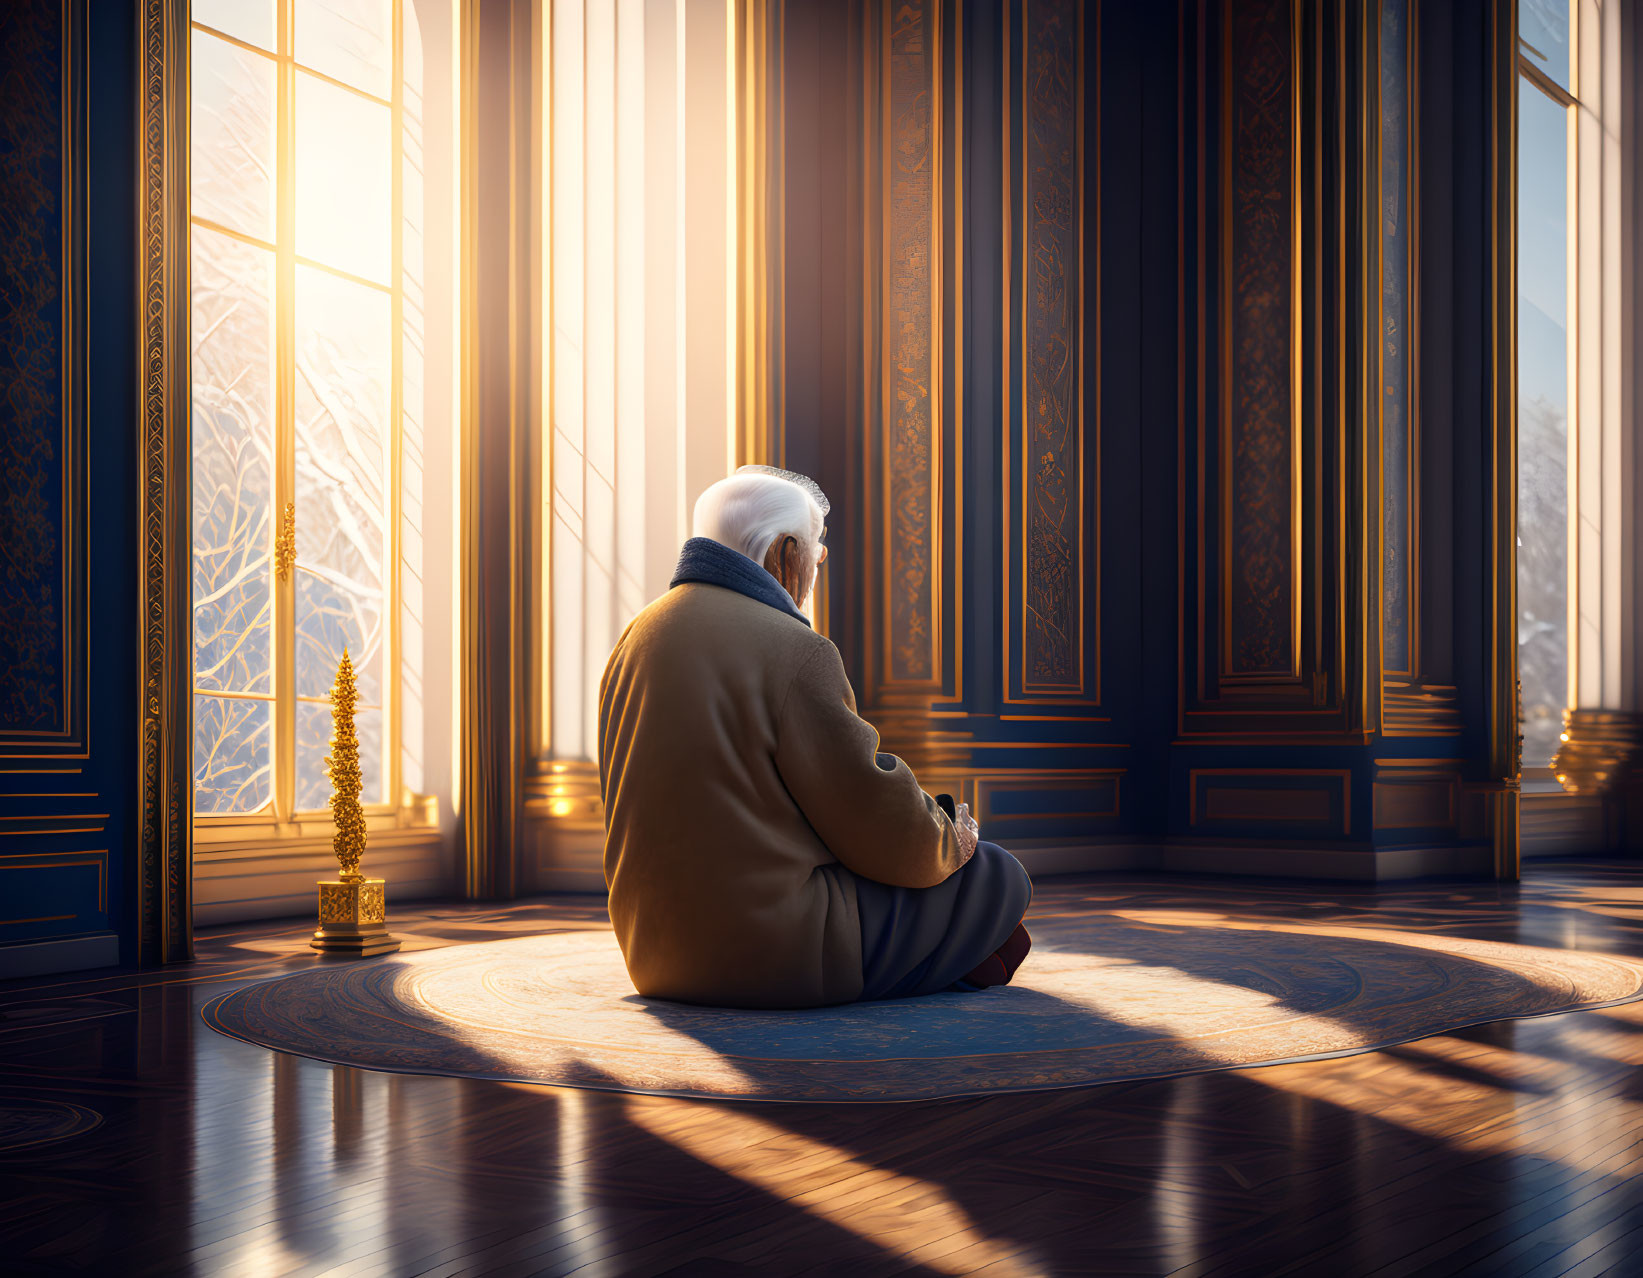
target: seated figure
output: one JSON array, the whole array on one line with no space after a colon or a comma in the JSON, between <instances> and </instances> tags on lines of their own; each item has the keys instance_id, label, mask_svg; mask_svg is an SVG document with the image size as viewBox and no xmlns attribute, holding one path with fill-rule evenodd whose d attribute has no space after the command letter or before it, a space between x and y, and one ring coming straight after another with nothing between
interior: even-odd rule
<instances>
[{"instance_id":1,"label":"seated figure","mask_svg":"<svg viewBox=\"0 0 1643 1278\"><path fill-rule=\"evenodd\" d=\"M837 648L813 630L801 610L824 559L827 500L812 480L773 468L743 467L702 494L670 590L635 616L612 651L599 690L599 762L606 821L604 864L611 918L636 990L645 996L725 1007L796 1008L978 988L1008 982L1031 943L1021 923L1032 893L1026 870L1006 850L985 841L963 805L949 816L901 759L878 751L879 733L861 718Z\"/></svg>"}]
</instances>

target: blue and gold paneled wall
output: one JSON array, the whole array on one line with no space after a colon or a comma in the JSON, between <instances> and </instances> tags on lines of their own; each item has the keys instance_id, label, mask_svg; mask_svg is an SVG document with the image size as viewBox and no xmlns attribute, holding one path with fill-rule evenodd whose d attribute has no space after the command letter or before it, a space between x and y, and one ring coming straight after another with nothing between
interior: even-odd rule
<instances>
[{"instance_id":1,"label":"blue and gold paneled wall","mask_svg":"<svg viewBox=\"0 0 1643 1278\"><path fill-rule=\"evenodd\" d=\"M777 128L782 357L770 450L836 494L826 625L845 653L867 714L930 787L962 792L988 833L1043 869L1126 865L1370 879L1428 873L1516 874L1516 775L1511 616L1510 415L1494 373L1509 364L1510 213L1497 203L1510 162L1511 7L1374 0L1343 6L1296 0L1183 0L1175 6L1064 1L856 0L848 6L783 5Z\"/></svg>"},{"instance_id":2,"label":"blue and gold paneled wall","mask_svg":"<svg viewBox=\"0 0 1643 1278\"><path fill-rule=\"evenodd\" d=\"M129 14L93 16L76 0L17 0L0 7L0 44L5 90L0 110L0 163L7 176L0 212L0 836L0 977L113 963L134 955L136 922L130 903L140 647L136 582L137 416L136 167L137 29Z\"/></svg>"}]
</instances>

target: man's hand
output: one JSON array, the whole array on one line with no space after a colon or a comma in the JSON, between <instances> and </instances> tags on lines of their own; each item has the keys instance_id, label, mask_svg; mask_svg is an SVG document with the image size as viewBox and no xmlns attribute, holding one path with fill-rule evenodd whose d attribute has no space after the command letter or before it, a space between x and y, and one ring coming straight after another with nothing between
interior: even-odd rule
<instances>
[{"instance_id":1,"label":"man's hand","mask_svg":"<svg viewBox=\"0 0 1643 1278\"><path fill-rule=\"evenodd\" d=\"M973 856L979 841L979 826L971 814L967 803L959 803L956 809L954 825L965 863Z\"/></svg>"}]
</instances>

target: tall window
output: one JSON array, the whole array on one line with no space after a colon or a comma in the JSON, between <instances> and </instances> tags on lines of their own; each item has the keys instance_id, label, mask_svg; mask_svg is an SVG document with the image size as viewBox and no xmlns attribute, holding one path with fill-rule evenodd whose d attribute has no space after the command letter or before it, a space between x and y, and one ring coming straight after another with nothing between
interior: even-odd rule
<instances>
[{"instance_id":1,"label":"tall window","mask_svg":"<svg viewBox=\"0 0 1643 1278\"><path fill-rule=\"evenodd\" d=\"M413 7L398 0L194 0L192 47L192 239L195 809L199 817L292 821L328 799L329 688L345 647L358 673L364 800L379 806L397 802L405 780L401 755L401 575L408 558L401 509L406 452L421 417L421 180L420 55Z\"/></svg>"},{"instance_id":2,"label":"tall window","mask_svg":"<svg viewBox=\"0 0 1643 1278\"><path fill-rule=\"evenodd\" d=\"M554 0L543 33L546 242L543 289L548 311L541 365L546 372L544 438L538 482L542 575L537 602L534 727L537 750L560 775L595 754L599 679L612 646L636 611L666 591L698 493L732 468L736 418L737 232L733 7L718 0ZM554 802L549 812L571 811L569 802Z\"/></svg>"},{"instance_id":3,"label":"tall window","mask_svg":"<svg viewBox=\"0 0 1643 1278\"><path fill-rule=\"evenodd\" d=\"M1578 87L1575 66L1575 18L1570 0L1521 0L1519 7L1518 260L1519 601L1518 626L1525 768L1546 768L1558 746L1564 707L1570 704L1570 475L1576 417L1571 370L1575 365L1576 189Z\"/></svg>"}]
</instances>

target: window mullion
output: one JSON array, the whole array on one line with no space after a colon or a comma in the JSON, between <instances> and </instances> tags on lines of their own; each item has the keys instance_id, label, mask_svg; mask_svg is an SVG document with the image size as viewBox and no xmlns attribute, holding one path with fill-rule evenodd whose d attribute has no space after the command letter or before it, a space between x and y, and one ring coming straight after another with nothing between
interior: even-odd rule
<instances>
[{"instance_id":1,"label":"window mullion","mask_svg":"<svg viewBox=\"0 0 1643 1278\"><path fill-rule=\"evenodd\" d=\"M385 705L383 733L384 800L397 808L402 798L401 683L401 579L402 537L401 482L403 420L404 292L403 259L404 220L403 197L404 171L404 79L403 0L394 0L392 26L391 132L391 305L389 473L384 500L389 531L386 583L384 665L382 684Z\"/></svg>"},{"instance_id":2,"label":"window mullion","mask_svg":"<svg viewBox=\"0 0 1643 1278\"><path fill-rule=\"evenodd\" d=\"M295 505L295 132L294 0L278 0L279 50L277 101L278 164L276 242L276 362L274 487L277 525ZM295 812L295 597L298 568L294 562L286 572L275 574L273 652L275 698L274 729L274 807L277 820L290 822ZM297 563L303 546L299 511L296 529Z\"/></svg>"}]
</instances>

